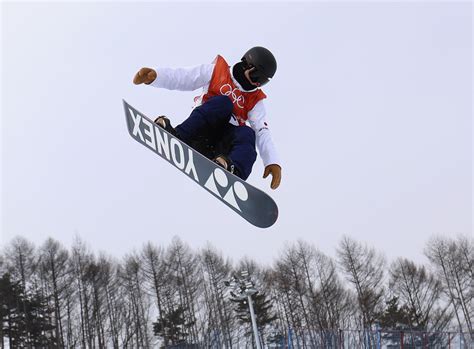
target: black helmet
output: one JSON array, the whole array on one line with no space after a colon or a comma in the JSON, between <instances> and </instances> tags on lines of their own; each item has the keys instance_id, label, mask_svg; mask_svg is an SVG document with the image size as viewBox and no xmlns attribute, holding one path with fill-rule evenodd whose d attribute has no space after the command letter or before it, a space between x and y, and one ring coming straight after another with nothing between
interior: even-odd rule
<instances>
[{"instance_id":1,"label":"black helmet","mask_svg":"<svg viewBox=\"0 0 474 349\"><path fill-rule=\"evenodd\" d=\"M258 46L252 48L246 52L242 58L242 62L249 68L255 68L250 74L251 80L255 83L260 83L260 85L266 84L274 75L276 71L277 67L276 59L271 52L267 49L263 47Z\"/></svg>"}]
</instances>

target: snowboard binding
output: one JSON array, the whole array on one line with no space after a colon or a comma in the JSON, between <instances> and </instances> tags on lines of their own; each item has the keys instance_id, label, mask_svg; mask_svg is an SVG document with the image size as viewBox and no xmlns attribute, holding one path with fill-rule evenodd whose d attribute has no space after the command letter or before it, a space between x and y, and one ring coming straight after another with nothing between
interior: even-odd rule
<instances>
[{"instance_id":1,"label":"snowboard binding","mask_svg":"<svg viewBox=\"0 0 474 349\"><path fill-rule=\"evenodd\" d=\"M240 173L230 158L222 154L219 155L213 159L214 162L229 172L239 177L240 179Z\"/></svg>"},{"instance_id":2,"label":"snowboard binding","mask_svg":"<svg viewBox=\"0 0 474 349\"><path fill-rule=\"evenodd\" d=\"M170 121L167 117L162 115L163 116L158 116L154 121L155 124L164 129L171 134L176 137L179 138L175 129L171 126L171 122Z\"/></svg>"}]
</instances>

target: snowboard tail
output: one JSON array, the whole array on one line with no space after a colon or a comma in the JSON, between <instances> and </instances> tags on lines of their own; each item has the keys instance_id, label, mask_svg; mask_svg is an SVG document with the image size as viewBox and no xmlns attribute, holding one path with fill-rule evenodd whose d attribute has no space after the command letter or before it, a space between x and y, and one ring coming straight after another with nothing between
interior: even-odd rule
<instances>
[{"instance_id":1,"label":"snowboard tail","mask_svg":"<svg viewBox=\"0 0 474 349\"><path fill-rule=\"evenodd\" d=\"M138 142L145 146L167 161L226 205L250 223L261 228L266 228L272 226L278 218L278 207L269 195L244 181L240 178L223 169L218 165L159 126L146 116L130 105L125 100L123 101L129 134Z\"/></svg>"}]
</instances>

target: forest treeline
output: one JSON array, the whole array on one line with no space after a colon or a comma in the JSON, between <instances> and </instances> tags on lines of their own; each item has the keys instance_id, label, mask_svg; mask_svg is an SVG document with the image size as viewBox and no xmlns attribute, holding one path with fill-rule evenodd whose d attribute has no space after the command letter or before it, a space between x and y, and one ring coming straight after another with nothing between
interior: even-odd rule
<instances>
[{"instance_id":1,"label":"forest treeline","mask_svg":"<svg viewBox=\"0 0 474 349\"><path fill-rule=\"evenodd\" d=\"M78 237L69 248L49 237L39 247L21 237L14 238L0 249L0 347L139 348L162 347L185 343L206 347L221 348L253 347L252 329L246 301L230 294L226 281L246 270L258 292L252 297L262 342L266 344L286 338L289 329L300 347L312 348L317 336L342 329L381 329L435 332L451 331L464 332L473 339L474 297L474 244L471 236L460 235L455 237L435 236L426 242L423 250L427 264L419 264L402 257L389 261L375 248L347 236L340 240L333 258L306 241L289 242L278 254L271 266L263 266L248 257L234 263L210 244L197 251L176 236L167 247L151 241L119 259L93 250Z\"/></svg>"}]
</instances>

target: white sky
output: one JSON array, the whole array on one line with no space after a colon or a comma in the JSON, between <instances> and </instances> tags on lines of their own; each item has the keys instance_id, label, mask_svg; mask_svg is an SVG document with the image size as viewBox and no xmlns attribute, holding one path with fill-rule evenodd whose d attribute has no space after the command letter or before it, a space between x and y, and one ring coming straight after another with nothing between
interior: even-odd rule
<instances>
[{"instance_id":1,"label":"white sky","mask_svg":"<svg viewBox=\"0 0 474 349\"><path fill-rule=\"evenodd\" d=\"M76 233L93 247L119 257L149 240L167 245L175 234L197 249L209 241L234 260L246 255L264 263L272 262L286 242L303 238L332 256L343 233L366 242L392 258L398 255L424 262L422 250L431 234L472 234L472 5L468 2L400 2L379 4L374 2L281 2L103 3L1 3L2 113L2 145L1 244L19 234L40 245L49 235L69 246ZM269 96L266 103L274 139L284 164L282 186L276 191L269 190L269 181L261 179L263 168L259 158L248 181L271 194L280 207L280 218L271 229L256 229L128 135L122 105L122 97L150 117L166 114L176 123L188 117L196 92L185 93L132 85L133 74L142 66L188 66L212 61L218 53L234 64L250 46L263 45L273 51L279 64L274 80L264 90Z\"/></svg>"}]
</instances>

